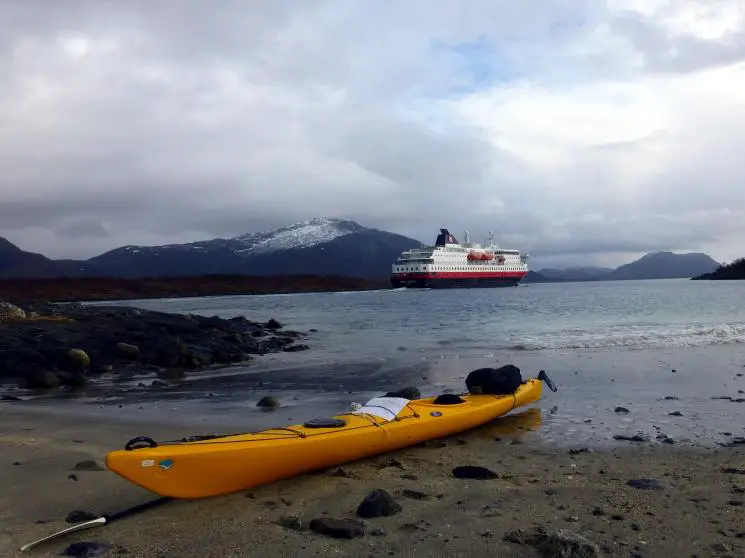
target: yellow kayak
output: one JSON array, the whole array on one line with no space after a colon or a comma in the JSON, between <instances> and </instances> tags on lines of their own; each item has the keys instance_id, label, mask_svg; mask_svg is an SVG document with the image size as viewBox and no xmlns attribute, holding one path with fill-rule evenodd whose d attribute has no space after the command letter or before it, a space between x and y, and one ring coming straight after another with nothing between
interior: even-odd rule
<instances>
[{"instance_id":1,"label":"yellow kayak","mask_svg":"<svg viewBox=\"0 0 745 558\"><path fill-rule=\"evenodd\" d=\"M236 492L297 475L346 463L408 447L427 440L446 437L487 423L510 412L540 399L542 392L542 381L540 376L522 383L513 394L505 395L477 394L449 395L412 400L395 397L380 397L371 399L360 409L336 416L285 427L271 428L259 432L155 443L151 438L141 437L130 440L125 449L108 452L105 459L106 467L134 484L163 496L190 499L208 497Z\"/></svg>"}]
</instances>

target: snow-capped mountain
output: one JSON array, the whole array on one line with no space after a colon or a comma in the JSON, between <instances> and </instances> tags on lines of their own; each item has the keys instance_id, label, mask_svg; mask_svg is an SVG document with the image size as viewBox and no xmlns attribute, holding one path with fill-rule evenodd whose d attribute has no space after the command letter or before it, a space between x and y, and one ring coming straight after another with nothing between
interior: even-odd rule
<instances>
[{"instance_id":1,"label":"snow-capped mountain","mask_svg":"<svg viewBox=\"0 0 745 558\"><path fill-rule=\"evenodd\" d=\"M386 278L390 270L390 264L402 250L421 245L419 241L384 231L364 227L353 221L331 218L315 218L272 231L247 233L231 238L219 238L189 243L158 246L124 246L92 258L88 262L108 275L123 277L152 276L177 276L211 274L242 274L259 275L292 274L346 275L368 278Z\"/></svg>"},{"instance_id":2,"label":"snow-capped mountain","mask_svg":"<svg viewBox=\"0 0 745 558\"><path fill-rule=\"evenodd\" d=\"M268 231L256 233L249 233L235 237L232 239L246 244L246 248L238 250L242 253L255 254L297 248L307 248L330 241L345 235L366 230L356 222L333 218L315 218L310 220L298 223L272 231Z\"/></svg>"}]
</instances>

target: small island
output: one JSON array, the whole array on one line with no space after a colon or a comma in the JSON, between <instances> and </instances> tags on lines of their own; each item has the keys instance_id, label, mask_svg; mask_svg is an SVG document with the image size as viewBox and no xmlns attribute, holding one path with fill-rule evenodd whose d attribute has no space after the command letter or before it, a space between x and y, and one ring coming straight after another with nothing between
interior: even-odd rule
<instances>
[{"instance_id":1,"label":"small island","mask_svg":"<svg viewBox=\"0 0 745 558\"><path fill-rule=\"evenodd\" d=\"M745 258L739 258L727 264L721 265L712 272L699 275L691 278L694 280L741 280L745 279Z\"/></svg>"}]
</instances>

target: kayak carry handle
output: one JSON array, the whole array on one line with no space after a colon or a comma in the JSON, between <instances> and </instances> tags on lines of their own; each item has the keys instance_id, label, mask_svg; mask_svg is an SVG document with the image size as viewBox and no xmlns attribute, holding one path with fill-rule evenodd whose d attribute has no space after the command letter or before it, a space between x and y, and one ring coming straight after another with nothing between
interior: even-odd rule
<instances>
[{"instance_id":1,"label":"kayak carry handle","mask_svg":"<svg viewBox=\"0 0 745 558\"><path fill-rule=\"evenodd\" d=\"M150 437L143 436L139 436L131 439L127 442L124 449L127 451L131 451L135 449L140 449L149 447L152 448L157 447L158 444Z\"/></svg>"},{"instance_id":2,"label":"kayak carry handle","mask_svg":"<svg viewBox=\"0 0 745 558\"><path fill-rule=\"evenodd\" d=\"M557 391L557 387L556 386L548 376L544 370L540 370L538 377L539 380L544 381L551 391L555 392Z\"/></svg>"}]
</instances>

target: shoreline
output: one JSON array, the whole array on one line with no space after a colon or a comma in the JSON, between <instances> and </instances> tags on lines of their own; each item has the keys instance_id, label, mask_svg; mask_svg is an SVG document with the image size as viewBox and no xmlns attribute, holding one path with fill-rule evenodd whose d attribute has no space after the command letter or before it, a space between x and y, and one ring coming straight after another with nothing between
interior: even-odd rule
<instances>
[{"instance_id":1,"label":"shoreline","mask_svg":"<svg viewBox=\"0 0 745 558\"><path fill-rule=\"evenodd\" d=\"M378 290L392 288L390 281L341 276L292 275L270 276L230 275L200 275L192 276L121 278L105 276L72 278L68 277L16 279L0 278L0 289L2 300L20 305L51 300L58 303L81 302L95 302L204 297L245 296L260 294L289 294Z\"/></svg>"},{"instance_id":2,"label":"shoreline","mask_svg":"<svg viewBox=\"0 0 745 558\"><path fill-rule=\"evenodd\" d=\"M0 518L5 536L0 538L0 553L4 556L57 556L73 541L96 541L113 547L106 555L115 555L118 546L135 556L310 556L337 552L348 556L383 555L521 556L541 556L533 546L503 540L512 532L542 526L550 534L564 528L597 544L603 556L737 556L745 552L745 447L710 449L673 446L636 446L574 453L550 443L527 441L524 423L509 415L484 426L423 447L414 447L278 482L243 493L196 501L176 501L121 521L51 541L23 554L18 547L69 526L64 517L74 509L106 514L152 499L153 495L106 471L74 471L76 464L90 459L102 464L104 452L121 447L129 437L142 434L137 425L112 418L94 423L75 417L57 417L52 423L44 413L0 403L0 445L4 459L0 465ZM307 524L314 518L354 518L359 503L375 488L386 490L403 509L391 516L365 519L365 535L342 541L310 531ZM497 472L500 478L480 481L453 478L452 467L477 464ZM161 440L185 435L175 424L154 424L149 434ZM662 490L637 488L627 485L632 479L652 479L662 484Z\"/></svg>"}]
</instances>

